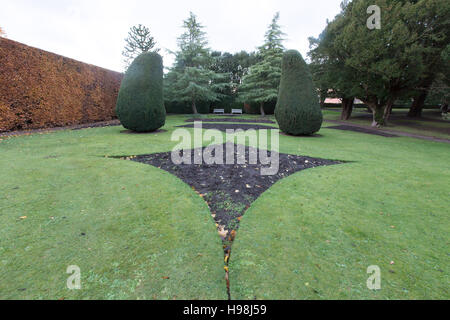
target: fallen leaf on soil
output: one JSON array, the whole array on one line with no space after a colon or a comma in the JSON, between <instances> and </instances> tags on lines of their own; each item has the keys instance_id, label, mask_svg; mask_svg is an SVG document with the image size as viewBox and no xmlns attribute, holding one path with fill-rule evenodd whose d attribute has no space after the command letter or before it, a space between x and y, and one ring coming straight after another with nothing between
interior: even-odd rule
<instances>
[{"instance_id":1,"label":"fallen leaf on soil","mask_svg":"<svg viewBox=\"0 0 450 320\"><path fill-rule=\"evenodd\" d=\"M170 277L163 277L164 280L166 280L170 279Z\"/></svg>"},{"instance_id":2,"label":"fallen leaf on soil","mask_svg":"<svg viewBox=\"0 0 450 320\"><path fill-rule=\"evenodd\" d=\"M227 232L224 228L223 226L220 226L218 231L220 236L223 238L225 238L227 236Z\"/></svg>"}]
</instances>

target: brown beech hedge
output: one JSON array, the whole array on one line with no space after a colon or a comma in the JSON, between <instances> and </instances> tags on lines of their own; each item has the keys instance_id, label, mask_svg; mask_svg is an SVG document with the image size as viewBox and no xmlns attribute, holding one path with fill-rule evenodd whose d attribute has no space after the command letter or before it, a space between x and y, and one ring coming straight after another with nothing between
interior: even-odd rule
<instances>
[{"instance_id":1,"label":"brown beech hedge","mask_svg":"<svg viewBox=\"0 0 450 320\"><path fill-rule=\"evenodd\" d=\"M0 38L0 131L6 131L28 129L34 129L81 124L116 119L115 108L118 93L123 74L84 63L25 45L5 38Z\"/></svg>"}]
</instances>

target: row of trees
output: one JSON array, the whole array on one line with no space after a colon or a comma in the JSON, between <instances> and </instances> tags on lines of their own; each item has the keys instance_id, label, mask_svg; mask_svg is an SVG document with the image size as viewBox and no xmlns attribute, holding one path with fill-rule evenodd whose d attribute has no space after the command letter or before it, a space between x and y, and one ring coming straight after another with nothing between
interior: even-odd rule
<instances>
[{"instance_id":1,"label":"row of trees","mask_svg":"<svg viewBox=\"0 0 450 320\"><path fill-rule=\"evenodd\" d=\"M209 48L206 33L203 26L194 14L190 13L190 17L183 22L184 33L178 38L178 50L172 53L175 57L175 62L166 75L164 81L164 94L166 105L177 104L190 105L193 113L198 113L198 104L232 105L234 102L253 104L257 103L260 107L261 114L265 115L264 108L265 104L271 102L274 106L276 102L281 75L281 62L284 49L282 44L283 34L278 24L279 14L275 15L265 35L265 43L255 52L248 53L243 51L234 54L213 51ZM154 41L148 28L140 25L131 29L128 37L124 55L127 66L132 59L144 52L156 51Z\"/></svg>"},{"instance_id":2,"label":"row of trees","mask_svg":"<svg viewBox=\"0 0 450 320\"><path fill-rule=\"evenodd\" d=\"M373 126L383 125L390 115L394 102L400 100L413 102L408 116L419 117L427 97L436 100L443 104L448 104L449 93L450 49L449 45L450 15L450 2L446 0L355 0L350 2L344 1L341 5L341 12L333 21L329 22L326 28L318 38L310 38L311 50L309 54L311 61L310 67L316 84L319 88L322 102L330 93L343 100L343 119L349 119L355 97L361 100L373 111ZM367 27L367 8L374 4L381 8L381 28L372 30Z\"/></svg>"},{"instance_id":3,"label":"row of trees","mask_svg":"<svg viewBox=\"0 0 450 320\"><path fill-rule=\"evenodd\" d=\"M330 22L318 38L310 38L310 67L322 104L328 96L341 98L343 107L342 119L348 119L352 112L355 98L362 100L373 113L373 126L381 126L388 120L395 102L411 103L409 117L419 117L426 101L435 104L448 104L449 95L450 51L448 30L450 26L450 2L446 0L354 0L341 3L341 12ZM275 15L265 35L265 43L255 52L248 53L244 51L234 54L210 51L204 28L192 12L183 24L185 31L178 39L178 50L173 53L176 61L165 76L164 87L166 105L190 105L193 113L197 113L199 104L231 105L235 102L259 105L260 112L263 116L266 105L275 105L281 76L281 62L284 49L283 34L278 23L280 14ZM130 31L125 57L130 58L136 53L154 50L155 44L149 30L141 25ZM381 28L373 30L367 27L368 8L376 4L381 10Z\"/></svg>"}]
</instances>

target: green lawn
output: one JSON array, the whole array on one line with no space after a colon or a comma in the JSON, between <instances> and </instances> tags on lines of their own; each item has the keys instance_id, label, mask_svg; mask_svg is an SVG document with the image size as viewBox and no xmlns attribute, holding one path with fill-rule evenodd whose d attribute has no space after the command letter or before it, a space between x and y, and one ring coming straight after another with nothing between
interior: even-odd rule
<instances>
[{"instance_id":1,"label":"green lawn","mask_svg":"<svg viewBox=\"0 0 450 320\"><path fill-rule=\"evenodd\" d=\"M444 121L439 110L424 110L423 113L422 118L416 119L407 117L408 109L394 109L393 114L386 125L381 129L385 130L403 132L412 134L445 139L450 139L450 120ZM350 119L344 122L351 124L363 125L371 127L372 121L372 115L370 114L364 109L358 109L354 110ZM341 110L337 108L332 109L328 109L324 111L324 120L336 120L340 122ZM331 123L325 123L325 126L329 126L334 125Z\"/></svg>"},{"instance_id":2,"label":"green lawn","mask_svg":"<svg viewBox=\"0 0 450 320\"><path fill-rule=\"evenodd\" d=\"M135 155L170 151L177 142L170 142L171 132L189 116L169 116L165 128L168 132L150 135L122 134L123 127L100 128L16 137L0 141L0 180L0 299L227 299L222 245L206 203L188 186L170 174L148 165L113 159L105 156ZM233 249L230 263L231 299L422 299L449 299L449 187L448 144L408 138L388 138L322 128L320 137L310 138L280 137L281 152L350 161L345 164L302 171L277 183L252 205L242 220ZM66 288L66 267L78 264L82 274L82 290L72 292ZM379 292L368 291L366 268L377 264L382 270L382 288Z\"/></svg>"}]
</instances>

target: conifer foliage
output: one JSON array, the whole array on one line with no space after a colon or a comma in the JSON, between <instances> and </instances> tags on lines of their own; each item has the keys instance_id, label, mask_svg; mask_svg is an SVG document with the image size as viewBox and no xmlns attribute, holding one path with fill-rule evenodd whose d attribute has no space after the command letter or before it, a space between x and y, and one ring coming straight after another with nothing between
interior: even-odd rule
<instances>
[{"instance_id":1,"label":"conifer foliage","mask_svg":"<svg viewBox=\"0 0 450 320\"><path fill-rule=\"evenodd\" d=\"M282 73L279 94L277 104L275 111L275 115L280 128L284 133L297 136L300 135L311 135L319 131L322 125L323 117L319 102L319 99L313 83L311 74L307 65L298 51L294 50L285 51L282 64Z\"/></svg>"},{"instance_id":2,"label":"conifer foliage","mask_svg":"<svg viewBox=\"0 0 450 320\"><path fill-rule=\"evenodd\" d=\"M223 96L222 92L232 84L228 74L218 73L210 69L213 60L210 51L204 28L198 20L195 14L191 12L189 18L184 21L183 26L185 31L178 39L178 44L179 50L175 53L176 59L174 66L171 68L165 79L165 100L170 103L174 102L191 105L193 114L198 114L197 106L201 102L210 102L217 101Z\"/></svg>"},{"instance_id":3,"label":"conifer foliage","mask_svg":"<svg viewBox=\"0 0 450 320\"><path fill-rule=\"evenodd\" d=\"M152 132L164 126L165 122L166 114L163 97L163 66L162 57L157 53L151 52L142 54L136 58L127 71L122 82L117 101L116 112L118 117L125 128L138 132Z\"/></svg>"},{"instance_id":4,"label":"conifer foliage","mask_svg":"<svg viewBox=\"0 0 450 320\"><path fill-rule=\"evenodd\" d=\"M276 101L277 97L281 74L281 64L284 48L282 43L284 34L281 29L278 23L280 17L279 13L276 13L265 35L265 43L259 49L260 61L251 67L249 72L243 79L243 83L239 89L240 100L245 103L256 103L260 104L261 115L265 115L264 108L264 104L271 101Z\"/></svg>"},{"instance_id":5,"label":"conifer foliage","mask_svg":"<svg viewBox=\"0 0 450 320\"><path fill-rule=\"evenodd\" d=\"M125 38L126 45L122 53L126 70L134 60L137 57L141 54L147 52L159 52L159 49L155 48L156 42L154 38L151 34L150 29L143 25L140 24L131 28L126 39Z\"/></svg>"}]
</instances>

